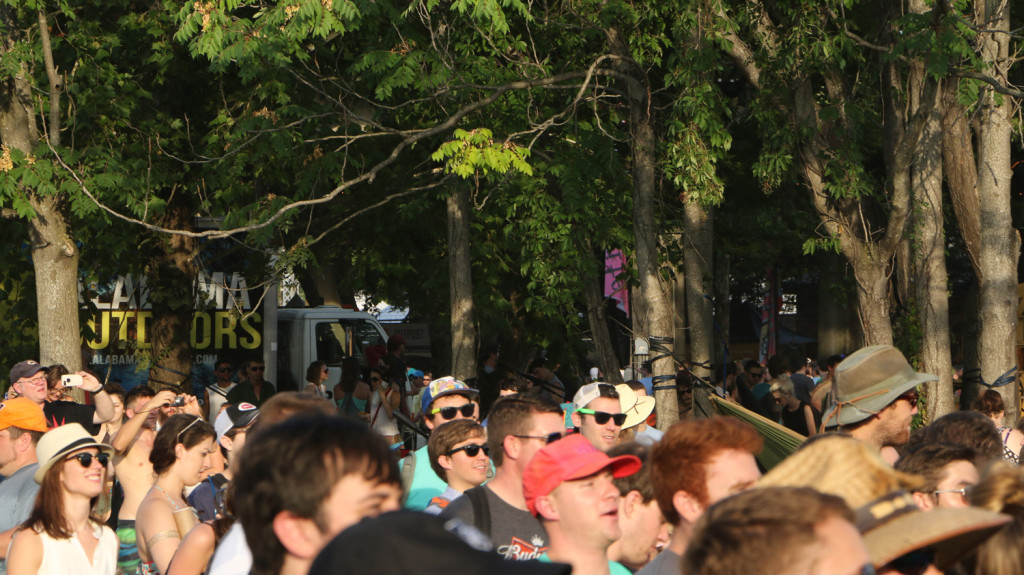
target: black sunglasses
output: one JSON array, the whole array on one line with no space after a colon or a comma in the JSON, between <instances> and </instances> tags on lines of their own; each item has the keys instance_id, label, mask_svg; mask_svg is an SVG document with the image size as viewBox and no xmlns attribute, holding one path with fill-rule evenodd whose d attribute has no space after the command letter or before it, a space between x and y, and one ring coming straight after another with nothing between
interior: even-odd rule
<instances>
[{"instance_id":1,"label":"black sunglasses","mask_svg":"<svg viewBox=\"0 0 1024 575\"><path fill-rule=\"evenodd\" d=\"M457 413L461 413L462 416L468 418L472 417L476 406L472 403L467 403L467 404L457 407L452 406L440 408L435 408L430 411L430 416L439 413L444 420L451 420L456 417Z\"/></svg>"},{"instance_id":2,"label":"black sunglasses","mask_svg":"<svg viewBox=\"0 0 1024 575\"><path fill-rule=\"evenodd\" d=\"M77 454L66 459L65 461L76 460L85 468L90 467L94 457L98 460L101 465L105 467L108 464L109 458L108 454L104 452L100 452L99 454L95 455L89 452L86 452Z\"/></svg>"},{"instance_id":3,"label":"black sunglasses","mask_svg":"<svg viewBox=\"0 0 1024 575\"><path fill-rule=\"evenodd\" d=\"M229 372L233 371L232 368L228 367L222 367L217 369L218 372Z\"/></svg>"},{"instance_id":4,"label":"black sunglasses","mask_svg":"<svg viewBox=\"0 0 1024 575\"><path fill-rule=\"evenodd\" d=\"M607 424L609 420L613 420L616 425L621 427L625 422L627 415L624 413L613 414L601 411L596 411L585 408L581 408L576 410L577 413L589 415L593 415L596 424L601 425Z\"/></svg>"},{"instance_id":5,"label":"black sunglasses","mask_svg":"<svg viewBox=\"0 0 1024 575\"><path fill-rule=\"evenodd\" d=\"M466 455L472 458L477 456L481 450L487 456L489 456L489 447L484 444L469 444L461 447L453 448L445 454L450 457L455 453L461 451L465 451Z\"/></svg>"},{"instance_id":6,"label":"black sunglasses","mask_svg":"<svg viewBox=\"0 0 1024 575\"><path fill-rule=\"evenodd\" d=\"M554 432L549 434L541 436L529 435L512 435L517 438L534 439L543 440L547 446L548 445L565 437L565 432Z\"/></svg>"}]
</instances>

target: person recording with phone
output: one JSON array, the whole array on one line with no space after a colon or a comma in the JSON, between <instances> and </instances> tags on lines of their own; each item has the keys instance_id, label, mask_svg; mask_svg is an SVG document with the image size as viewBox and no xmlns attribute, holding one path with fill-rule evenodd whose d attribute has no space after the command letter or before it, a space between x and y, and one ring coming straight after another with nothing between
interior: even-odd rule
<instances>
[{"instance_id":1,"label":"person recording with phone","mask_svg":"<svg viewBox=\"0 0 1024 575\"><path fill-rule=\"evenodd\" d=\"M79 423L92 434L98 433L100 424L112 419L115 413L113 402L97 378L84 371L72 374L62 365L55 365L47 368L32 360L25 360L17 364L11 369L10 376L13 391L39 405L43 410L49 427L53 428L70 423ZM92 395L93 405L84 405L62 399L69 382L71 387L78 387Z\"/></svg>"}]
</instances>

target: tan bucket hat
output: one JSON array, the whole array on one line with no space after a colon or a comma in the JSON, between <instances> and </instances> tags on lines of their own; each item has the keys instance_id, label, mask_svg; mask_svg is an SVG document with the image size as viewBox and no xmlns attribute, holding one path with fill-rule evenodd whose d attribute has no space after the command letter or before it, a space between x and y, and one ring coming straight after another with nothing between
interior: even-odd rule
<instances>
[{"instance_id":1,"label":"tan bucket hat","mask_svg":"<svg viewBox=\"0 0 1024 575\"><path fill-rule=\"evenodd\" d=\"M878 568L909 552L931 546L936 548L935 564L943 569L961 558L1011 519L1007 516L976 508L947 509L941 508L926 512L918 508L909 492L923 484L922 477L893 470L873 448L848 436L834 435L812 440L764 476L756 486L804 486L843 498L856 512L858 525L873 563Z\"/></svg>"},{"instance_id":2,"label":"tan bucket hat","mask_svg":"<svg viewBox=\"0 0 1024 575\"><path fill-rule=\"evenodd\" d=\"M837 403L823 416L823 424L827 427L835 425L847 425L857 423L877 414L903 394L926 382L938 380L938 376L915 371L900 351L893 346L878 345L861 348L842 361L836 368L835 385Z\"/></svg>"},{"instance_id":3,"label":"tan bucket hat","mask_svg":"<svg viewBox=\"0 0 1024 575\"><path fill-rule=\"evenodd\" d=\"M619 394L620 408L627 416L621 428L626 429L635 426L646 421L654 410L655 406L655 398L647 396L638 396L634 390L627 384L618 384L614 387Z\"/></svg>"}]
</instances>

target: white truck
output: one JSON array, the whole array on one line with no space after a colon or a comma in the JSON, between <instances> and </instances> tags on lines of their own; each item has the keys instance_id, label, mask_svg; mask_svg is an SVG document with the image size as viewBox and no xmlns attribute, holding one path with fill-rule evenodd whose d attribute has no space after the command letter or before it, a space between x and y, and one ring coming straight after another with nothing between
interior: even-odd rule
<instances>
[{"instance_id":1,"label":"white truck","mask_svg":"<svg viewBox=\"0 0 1024 575\"><path fill-rule=\"evenodd\" d=\"M330 389L340 380L342 360L350 356L358 357L361 365L366 365L366 350L372 346L386 346L387 335L375 318L370 314L332 306L323 306L312 308L282 308L277 311L277 384L280 389L301 389L304 385L306 369L313 361L325 361L331 373L326 387Z\"/></svg>"}]
</instances>

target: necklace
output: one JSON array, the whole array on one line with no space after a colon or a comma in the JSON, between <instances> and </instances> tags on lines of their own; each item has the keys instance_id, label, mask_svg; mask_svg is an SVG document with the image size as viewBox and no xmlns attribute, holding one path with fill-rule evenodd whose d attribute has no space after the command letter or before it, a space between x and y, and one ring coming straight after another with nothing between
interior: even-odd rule
<instances>
[{"instance_id":1,"label":"necklace","mask_svg":"<svg viewBox=\"0 0 1024 575\"><path fill-rule=\"evenodd\" d=\"M174 500L163 488L156 484L154 484L154 488L158 489L162 493L172 505L175 511L176 511L182 508Z\"/></svg>"}]
</instances>

